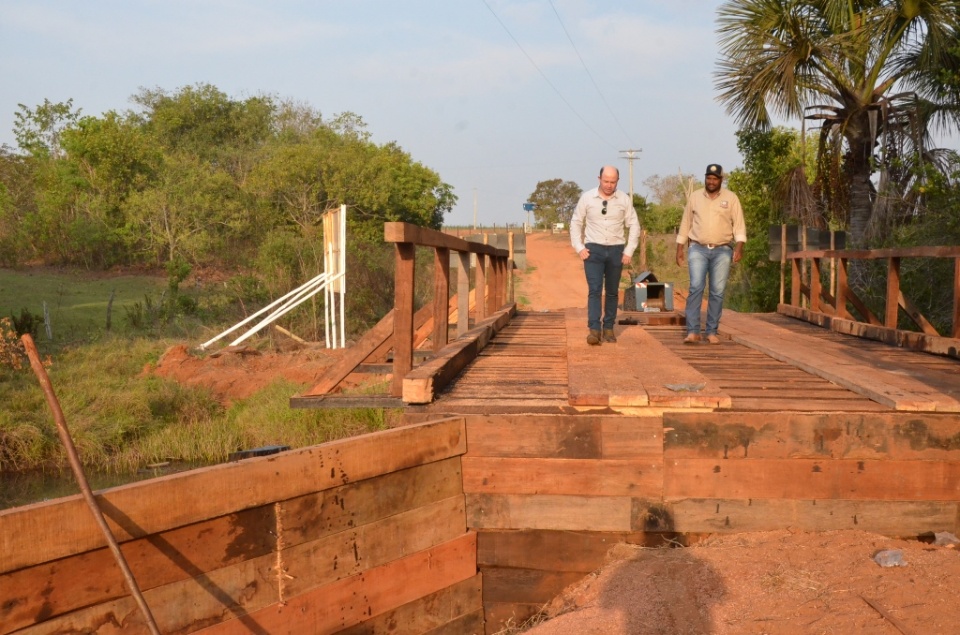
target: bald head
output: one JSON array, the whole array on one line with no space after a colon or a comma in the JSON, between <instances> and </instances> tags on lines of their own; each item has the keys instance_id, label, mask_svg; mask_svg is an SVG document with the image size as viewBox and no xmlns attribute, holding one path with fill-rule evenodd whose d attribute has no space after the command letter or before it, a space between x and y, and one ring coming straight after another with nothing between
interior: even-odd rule
<instances>
[{"instance_id":1,"label":"bald head","mask_svg":"<svg viewBox=\"0 0 960 635\"><path fill-rule=\"evenodd\" d=\"M599 191L604 198L609 198L615 193L619 179L619 170L613 166L602 166L598 179L599 181Z\"/></svg>"}]
</instances>

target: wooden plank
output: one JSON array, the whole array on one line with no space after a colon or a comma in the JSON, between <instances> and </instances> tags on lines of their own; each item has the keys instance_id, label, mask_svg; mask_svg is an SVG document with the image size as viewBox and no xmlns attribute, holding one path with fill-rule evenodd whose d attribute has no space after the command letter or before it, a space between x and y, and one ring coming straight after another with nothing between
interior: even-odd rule
<instances>
[{"instance_id":1,"label":"wooden plank","mask_svg":"<svg viewBox=\"0 0 960 635\"><path fill-rule=\"evenodd\" d=\"M588 531L632 531L645 528L641 525L647 514L648 505L639 499L627 497L602 497L559 495L481 494L466 494L467 525L471 529L542 529Z\"/></svg>"},{"instance_id":2,"label":"wooden plank","mask_svg":"<svg viewBox=\"0 0 960 635\"><path fill-rule=\"evenodd\" d=\"M464 493L596 496L638 496L652 498L659 497L663 486L661 461L533 458L476 457L464 456L462 460Z\"/></svg>"},{"instance_id":3,"label":"wooden plank","mask_svg":"<svg viewBox=\"0 0 960 635\"><path fill-rule=\"evenodd\" d=\"M405 243L415 243L420 246L429 247L440 247L458 251L462 251L492 255L504 258L508 257L509 253L506 249L499 249L491 245L468 241L455 236L427 228L403 222L385 222L384 227L384 242Z\"/></svg>"},{"instance_id":4,"label":"wooden plank","mask_svg":"<svg viewBox=\"0 0 960 635\"><path fill-rule=\"evenodd\" d=\"M476 577L476 536L471 532L460 537L427 550L410 555L289 599L282 605L276 604L265 608L249 616L264 633L297 635L305 633L320 635L337 632L360 623L371 616L381 614L465 580ZM240 620L235 619L197 631L203 635L248 634L250 629Z\"/></svg>"},{"instance_id":5,"label":"wooden plank","mask_svg":"<svg viewBox=\"0 0 960 635\"><path fill-rule=\"evenodd\" d=\"M359 575L413 553L427 553L437 545L447 543L464 534L462 497L457 496L383 519L309 543L205 573L196 577L152 589L143 593L162 633L193 632L199 627L229 619L249 631L264 632L259 618L263 609L285 602L312 589L328 587L347 577ZM27 631L41 633L84 632L93 626L98 633L141 632L142 615L128 596L75 611L42 623Z\"/></svg>"},{"instance_id":6,"label":"wooden plank","mask_svg":"<svg viewBox=\"0 0 960 635\"><path fill-rule=\"evenodd\" d=\"M121 544L121 550L142 591L198 576L208 572L271 553L274 549L276 522L274 509L272 505L247 510ZM127 596L130 592L109 548L95 550L7 573L0 580L3 600L0 604L0 633L7 633L88 606ZM238 534L243 534L244 540L238 540Z\"/></svg>"},{"instance_id":7,"label":"wooden plank","mask_svg":"<svg viewBox=\"0 0 960 635\"><path fill-rule=\"evenodd\" d=\"M496 416L465 416L467 440L467 454L472 457L485 456L538 457L551 456L557 458L600 458L602 445L600 417L576 416L537 415L521 418L500 415Z\"/></svg>"},{"instance_id":8,"label":"wooden plank","mask_svg":"<svg viewBox=\"0 0 960 635\"><path fill-rule=\"evenodd\" d=\"M719 387L662 344L642 327L623 327L617 332L618 343L591 347L585 340L585 311L581 309L568 309L565 314L567 327L569 392L571 406L640 407L654 405L665 407L730 407L730 398Z\"/></svg>"},{"instance_id":9,"label":"wooden plank","mask_svg":"<svg viewBox=\"0 0 960 635\"><path fill-rule=\"evenodd\" d=\"M291 408L300 409L331 409L354 408L374 408L395 409L402 408L404 404L401 398L383 394L373 395L342 394L338 393L318 396L295 396L290 398L289 404Z\"/></svg>"},{"instance_id":10,"label":"wooden plank","mask_svg":"<svg viewBox=\"0 0 960 635\"><path fill-rule=\"evenodd\" d=\"M374 327L370 329L359 339L355 345L345 351L342 357L323 374L318 383L300 396L315 396L327 394L374 352L381 345L392 338L394 329L394 311L390 310Z\"/></svg>"},{"instance_id":11,"label":"wooden plank","mask_svg":"<svg viewBox=\"0 0 960 635\"><path fill-rule=\"evenodd\" d=\"M893 459L904 460L960 460L960 419L957 415L913 414L891 412L877 413L814 413L792 412L738 413L665 413L664 457L666 461L684 458L740 459L747 458Z\"/></svg>"},{"instance_id":12,"label":"wooden plank","mask_svg":"<svg viewBox=\"0 0 960 635\"><path fill-rule=\"evenodd\" d=\"M121 547L142 591L199 575L237 562L274 552L276 528L283 527L283 543L287 548L388 517L462 494L459 458L455 457L293 499L280 505L264 506L126 543ZM0 634L76 609L125 596L128 592L112 556L106 548L16 571L4 577L3 587L13 589L6 602L0 604ZM243 534L243 540L238 540L238 532Z\"/></svg>"},{"instance_id":13,"label":"wooden plank","mask_svg":"<svg viewBox=\"0 0 960 635\"><path fill-rule=\"evenodd\" d=\"M867 366L849 354L839 344L817 339L815 345L807 338L782 328L731 311L730 317L725 314L724 321L732 323L749 320L749 335L735 335L734 340L744 345L761 351L768 355L831 381L897 410L960 412L960 400L932 389L924 383L906 376Z\"/></svg>"},{"instance_id":14,"label":"wooden plank","mask_svg":"<svg viewBox=\"0 0 960 635\"><path fill-rule=\"evenodd\" d=\"M481 567L483 578L483 603L498 602L516 602L526 604L546 604L571 584L575 584L584 578L587 573L572 571L545 571L533 569L490 567Z\"/></svg>"},{"instance_id":15,"label":"wooden plank","mask_svg":"<svg viewBox=\"0 0 960 635\"><path fill-rule=\"evenodd\" d=\"M879 324L869 324L850 319L833 318L788 305L780 305L777 310L780 314L824 327L841 334L872 340L907 349L939 355L960 360L960 339L953 337L944 337L885 327Z\"/></svg>"},{"instance_id":16,"label":"wooden plank","mask_svg":"<svg viewBox=\"0 0 960 635\"><path fill-rule=\"evenodd\" d=\"M444 625L440 626L425 633L422 635L483 635L486 633L484 610L481 608L470 614L465 615Z\"/></svg>"},{"instance_id":17,"label":"wooden plank","mask_svg":"<svg viewBox=\"0 0 960 635\"><path fill-rule=\"evenodd\" d=\"M246 613L252 608L267 606L276 601L276 585L263 582L276 578L272 568L276 561L275 555L267 555L213 571L199 578L192 578L149 590L143 594L161 633L179 633L195 631L199 626L224 619L236 618L247 632L266 632ZM115 600L83 608L17 631L18 635L59 635L65 633L96 633L100 635L146 635L151 632L144 621L142 613L130 595Z\"/></svg>"},{"instance_id":18,"label":"wooden plank","mask_svg":"<svg viewBox=\"0 0 960 635\"><path fill-rule=\"evenodd\" d=\"M286 548L320 539L326 536L345 531L444 500L462 496L462 476L459 456L418 466L288 500L279 505L279 520L284 532L284 544Z\"/></svg>"},{"instance_id":19,"label":"wooden plank","mask_svg":"<svg viewBox=\"0 0 960 635\"><path fill-rule=\"evenodd\" d=\"M684 498L817 499L928 501L955 501L960 491L960 461L918 461L830 459L761 459L727 460L685 458L664 460L664 499L669 500Z\"/></svg>"},{"instance_id":20,"label":"wooden plank","mask_svg":"<svg viewBox=\"0 0 960 635\"><path fill-rule=\"evenodd\" d=\"M466 634L483 633L482 616L482 592L481 575L477 575L383 613L362 621L358 624L340 631L337 635L423 635L427 633L438 635L446 628L460 627L461 630L451 632ZM476 623L478 614L481 619L478 627Z\"/></svg>"},{"instance_id":21,"label":"wooden plank","mask_svg":"<svg viewBox=\"0 0 960 635\"><path fill-rule=\"evenodd\" d=\"M955 526L960 508L956 502L936 502L928 501L912 502L898 501L763 499L691 499L672 501L669 506L676 531L690 533L732 533L779 530L786 527L798 531L817 532L850 529L872 532L891 537L914 538L924 533L941 531Z\"/></svg>"},{"instance_id":22,"label":"wooden plank","mask_svg":"<svg viewBox=\"0 0 960 635\"><path fill-rule=\"evenodd\" d=\"M445 386L468 364L499 330L505 326L516 311L516 305L512 305L497 312L472 329L467 335L449 344L440 351L435 358L410 371L404 378L402 384L402 394L404 402L414 404L430 403L437 393Z\"/></svg>"},{"instance_id":23,"label":"wooden plank","mask_svg":"<svg viewBox=\"0 0 960 635\"><path fill-rule=\"evenodd\" d=\"M622 543L652 547L662 547L666 544L661 534L642 532L553 531L548 530L512 530L508 531L478 531L478 565L482 568L486 566L507 567L556 571L572 571L588 573L597 569L602 565L607 552L616 545Z\"/></svg>"},{"instance_id":24,"label":"wooden plank","mask_svg":"<svg viewBox=\"0 0 960 635\"><path fill-rule=\"evenodd\" d=\"M466 450L463 419L453 418L412 426L408 426L271 455L171 475L105 490L96 495L116 539L123 541L286 499L461 454ZM0 573L103 547L105 542L84 501L77 496L0 511Z\"/></svg>"},{"instance_id":25,"label":"wooden plank","mask_svg":"<svg viewBox=\"0 0 960 635\"><path fill-rule=\"evenodd\" d=\"M602 459L619 459L640 458L659 465L658 469L662 469L663 451L663 421L661 417L645 416L602 416L600 420L602 428Z\"/></svg>"},{"instance_id":26,"label":"wooden plank","mask_svg":"<svg viewBox=\"0 0 960 635\"><path fill-rule=\"evenodd\" d=\"M394 299L394 331L393 338L394 360L394 373L390 391L393 396L402 396L403 378L413 369L413 358L415 263L416 248L412 243L398 242L395 246Z\"/></svg>"},{"instance_id":27,"label":"wooden plank","mask_svg":"<svg viewBox=\"0 0 960 635\"><path fill-rule=\"evenodd\" d=\"M434 546L454 539L465 532L464 500L462 496L456 496L370 523L286 549L282 553L284 577L282 597L289 598L303 594L313 589L382 565L408 554L427 550Z\"/></svg>"}]
</instances>

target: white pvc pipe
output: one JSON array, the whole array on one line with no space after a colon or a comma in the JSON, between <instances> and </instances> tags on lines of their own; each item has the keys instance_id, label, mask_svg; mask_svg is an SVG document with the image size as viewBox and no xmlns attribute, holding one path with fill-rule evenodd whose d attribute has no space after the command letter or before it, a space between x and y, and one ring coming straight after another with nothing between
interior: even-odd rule
<instances>
[{"instance_id":1,"label":"white pvc pipe","mask_svg":"<svg viewBox=\"0 0 960 635\"><path fill-rule=\"evenodd\" d=\"M199 346L200 349L204 349L211 344L225 336L233 332L284 301L288 298L326 278L327 274L324 272L269 304L259 310L238 323Z\"/></svg>"}]
</instances>

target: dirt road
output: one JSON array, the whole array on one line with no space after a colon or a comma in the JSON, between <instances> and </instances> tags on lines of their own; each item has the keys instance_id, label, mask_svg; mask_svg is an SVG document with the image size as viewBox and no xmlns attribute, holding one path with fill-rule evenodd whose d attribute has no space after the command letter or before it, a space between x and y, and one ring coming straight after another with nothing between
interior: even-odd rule
<instances>
[{"instance_id":1,"label":"dirt road","mask_svg":"<svg viewBox=\"0 0 960 635\"><path fill-rule=\"evenodd\" d=\"M526 247L527 271L518 273L516 280L517 288L515 295L519 308L533 310L551 310L586 306L587 290L582 263L571 247L568 234L533 233L526 236Z\"/></svg>"}]
</instances>

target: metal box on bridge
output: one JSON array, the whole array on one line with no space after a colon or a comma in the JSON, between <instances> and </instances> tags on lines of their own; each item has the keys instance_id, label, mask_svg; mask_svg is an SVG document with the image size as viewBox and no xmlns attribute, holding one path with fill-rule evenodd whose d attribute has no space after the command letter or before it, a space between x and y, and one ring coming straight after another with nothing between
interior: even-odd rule
<instances>
[{"instance_id":1,"label":"metal box on bridge","mask_svg":"<svg viewBox=\"0 0 960 635\"><path fill-rule=\"evenodd\" d=\"M673 284L668 282L659 282L652 272L646 271L634 278L632 285L624 291L624 310L632 310L646 312L674 311L673 294Z\"/></svg>"}]
</instances>

